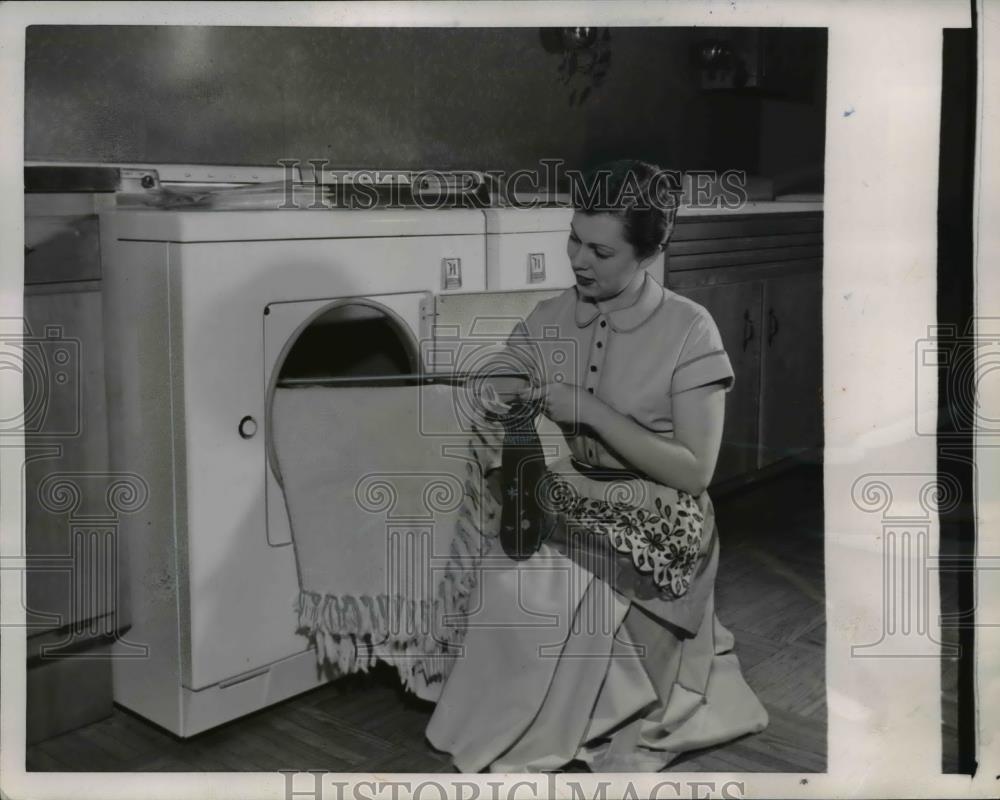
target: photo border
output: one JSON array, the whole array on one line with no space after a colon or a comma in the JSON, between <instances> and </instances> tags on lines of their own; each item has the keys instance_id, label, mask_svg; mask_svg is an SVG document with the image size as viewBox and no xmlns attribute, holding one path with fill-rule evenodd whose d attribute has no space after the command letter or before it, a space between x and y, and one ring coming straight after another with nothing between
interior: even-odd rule
<instances>
[{"instance_id":1,"label":"photo border","mask_svg":"<svg viewBox=\"0 0 1000 800\"><path fill-rule=\"evenodd\" d=\"M828 3L673 0L666 2L549 2L261 4L209 3L29 3L0 5L0 83L8 112L0 120L5 155L0 170L6 200L0 206L1 318L20 318L23 304L23 168L25 27L30 24L145 24L546 27L566 23L613 26L784 26L829 28L823 283L827 643L828 771L821 774L707 773L668 772L644 776L585 774L556 776L557 787L572 779L591 796L599 781L610 781L608 797L618 796L631 776L637 796L662 781L743 781L745 797L992 797L1000 791L1000 621L1000 581L978 580L976 671L979 769L976 777L941 774L940 662L936 659L852 658L851 647L877 639L883 626L882 529L879 517L851 502L852 485L863 474L937 474L935 438L916 435L916 407L936 409L936 384L915 399L915 348L935 316L939 121L941 88L941 29L970 27L970 4L946 0ZM104 798L212 796L217 798L284 797L284 776L278 773L25 773L25 642L20 580L9 579L22 554L24 508L19 479L24 446L6 438L0 445L0 557L6 559L2 595L0 771L6 796ZM979 68L975 212L975 316L1000 320L1000 249L995 222L1000 216L997 77L1000 73L1000 6L992 0L978 0ZM1000 556L1000 441L982 428L976 434L977 556ZM0 374L0 410L9 420L22 404L20 375L5 369ZM551 787L548 776L520 775L507 778L521 787L516 796L545 797ZM979 401L988 419L1000 418L1000 386L981 381ZM499 775L437 775L442 782L488 787ZM933 634L940 609L937 581L929 582ZM937 517L930 522L929 552L938 553ZM372 774L331 775L329 779L373 780ZM431 774L392 777L427 781ZM918 501L900 497L904 512Z\"/></svg>"}]
</instances>

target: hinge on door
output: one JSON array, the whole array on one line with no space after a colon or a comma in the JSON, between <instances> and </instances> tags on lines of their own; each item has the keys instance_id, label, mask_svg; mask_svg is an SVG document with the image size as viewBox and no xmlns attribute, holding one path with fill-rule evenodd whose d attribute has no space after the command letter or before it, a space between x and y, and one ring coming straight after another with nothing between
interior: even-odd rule
<instances>
[{"instance_id":1,"label":"hinge on door","mask_svg":"<svg viewBox=\"0 0 1000 800\"><path fill-rule=\"evenodd\" d=\"M436 320L439 315L437 308L437 299L435 295L431 294L427 294L421 300L419 304L419 322L420 328L417 333L421 341L427 341L433 338L433 328Z\"/></svg>"}]
</instances>

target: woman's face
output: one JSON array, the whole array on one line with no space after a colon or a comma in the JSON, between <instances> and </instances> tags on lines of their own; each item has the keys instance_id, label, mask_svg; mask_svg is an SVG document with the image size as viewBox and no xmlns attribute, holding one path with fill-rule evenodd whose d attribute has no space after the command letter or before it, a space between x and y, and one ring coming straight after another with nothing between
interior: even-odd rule
<instances>
[{"instance_id":1,"label":"woman's face","mask_svg":"<svg viewBox=\"0 0 1000 800\"><path fill-rule=\"evenodd\" d=\"M590 215L577 211L572 218L567 250L580 295L589 299L602 300L614 297L626 288L640 270L644 269L655 255L640 261L633 247L624 237L623 221L618 217L603 213Z\"/></svg>"}]
</instances>

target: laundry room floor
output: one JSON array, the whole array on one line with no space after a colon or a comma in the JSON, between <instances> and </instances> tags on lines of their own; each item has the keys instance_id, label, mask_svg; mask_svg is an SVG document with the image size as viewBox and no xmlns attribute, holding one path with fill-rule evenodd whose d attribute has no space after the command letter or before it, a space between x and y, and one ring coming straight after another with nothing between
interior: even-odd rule
<instances>
[{"instance_id":1,"label":"laundry room floor","mask_svg":"<svg viewBox=\"0 0 1000 800\"><path fill-rule=\"evenodd\" d=\"M715 771L822 772L826 769L825 632L823 564L823 497L821 469L802 466L761 483L715 499L723 552L717 586L717 613L736 638L736 649L746 678L770 712L770 724L765 731L715 748L686 754L668 768L677 771ZM42 771L267 771L279 769L314 769L351 772L450 772L449 757L433 750L422 735L434 706L404 693L391 667L383 666L367 674L352 675L184 741L116 706L112 717L27 748L27 769Z\"/></svg>"}]
</instances>

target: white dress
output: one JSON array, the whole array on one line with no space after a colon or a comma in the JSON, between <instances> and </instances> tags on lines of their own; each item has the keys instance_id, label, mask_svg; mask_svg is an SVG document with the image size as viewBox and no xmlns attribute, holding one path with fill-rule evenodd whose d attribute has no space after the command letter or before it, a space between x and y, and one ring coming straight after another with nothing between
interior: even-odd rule
<instances>
[{"instance_id":1,"label":"white dress","mask_svg":"<svg viewBox=\"0 0 1000 800\"><path fill-rule=\"evenodd\" d=\"M579 535L563 526L527 561L512 561L496 546L481 564L479 607L469 613L463 648L447 678L425 734L432 745L452 754L455 766L463 772L531 772L556 770L575 758L588 763L593 772L658 771L683 752L719 744L766 728L767 712L742 677L731 634L718 621L713 603L719 544L711 501L705 492L696 499L703 518L702 537L696 548L696 563L682 595L665 593L635 566L637 560L611 546L606 535ZM510 345L525 348L548 379L565 380L586 390L653 432L672 437L672 398L681 392L718 381L731 386L734 375L713 320L702 307L663 288L648 274L638 298L629 306L586 302L572 289L539 304L511 338ZM598 439L582 434L566 439L576 463L598 468L623 468ZM643 481L648 504L675 491L651 482ZM562 461L557 467L572 475L573 468Z\"/></svg>"},{"instance_id":2,"label":"white dress","mask_svg":"<svg viewBox=\"0 0 1000 800\"><path fill-rule=\"evenodd\" d=\"M677 591L668 592L636 566L643 563L604 530L580 531L563 524L530 560L512 562L497 546L482 563L479 607L469 615L463 650L447 678L426 733L432 745L451 754L460 771L531 772L558 769L574 758L587 762L594 772L661 770L682 752L719 744L766 727L768 714L741 675L732 635L717 620L713 599L719 547L711 498L705 492L696 499L702 522L701 535L683 561L689 566ZM637 298L628 305L587 301L571 289L539 304L509 339L547 380L563 380L581 387L652 432L673 437L672 398L682 392L718 381L731 388L734 375L715 323L704 308L665 289L647 274ZM581 431L565 440L580 470L624 468L600 440ZM656 501L677 501L676 491L649 481L637 481L647 510L653 512ZM568 460L549 467L572 477L585 495L600 497L601 482L581 477Z\"/></svg>"},{"instance_id":3,"label":"white dress","mask_svg":"<svg viewBox=\"0 0 1000 800\"><path fill-rule=\"evenodd\" d=\"M700 499L707 527L697 574L684 596L669 602L642 599L650 579L637 573L629 555L593 547L572 547L565 531L559 532L527 561L510 561L497 546L482 563L478 609L470 612L463 650L446 681L425 735L434 747L452 754L455 767L463 772L533 772L557 770L576 758L588 763L593 772L656 772L681 753L725 742L765 728L768 714L742 678L731 636L714 614L713 587L718 561L718 543L710 501L705 493Z\"/></svg>"}]
</instances>

